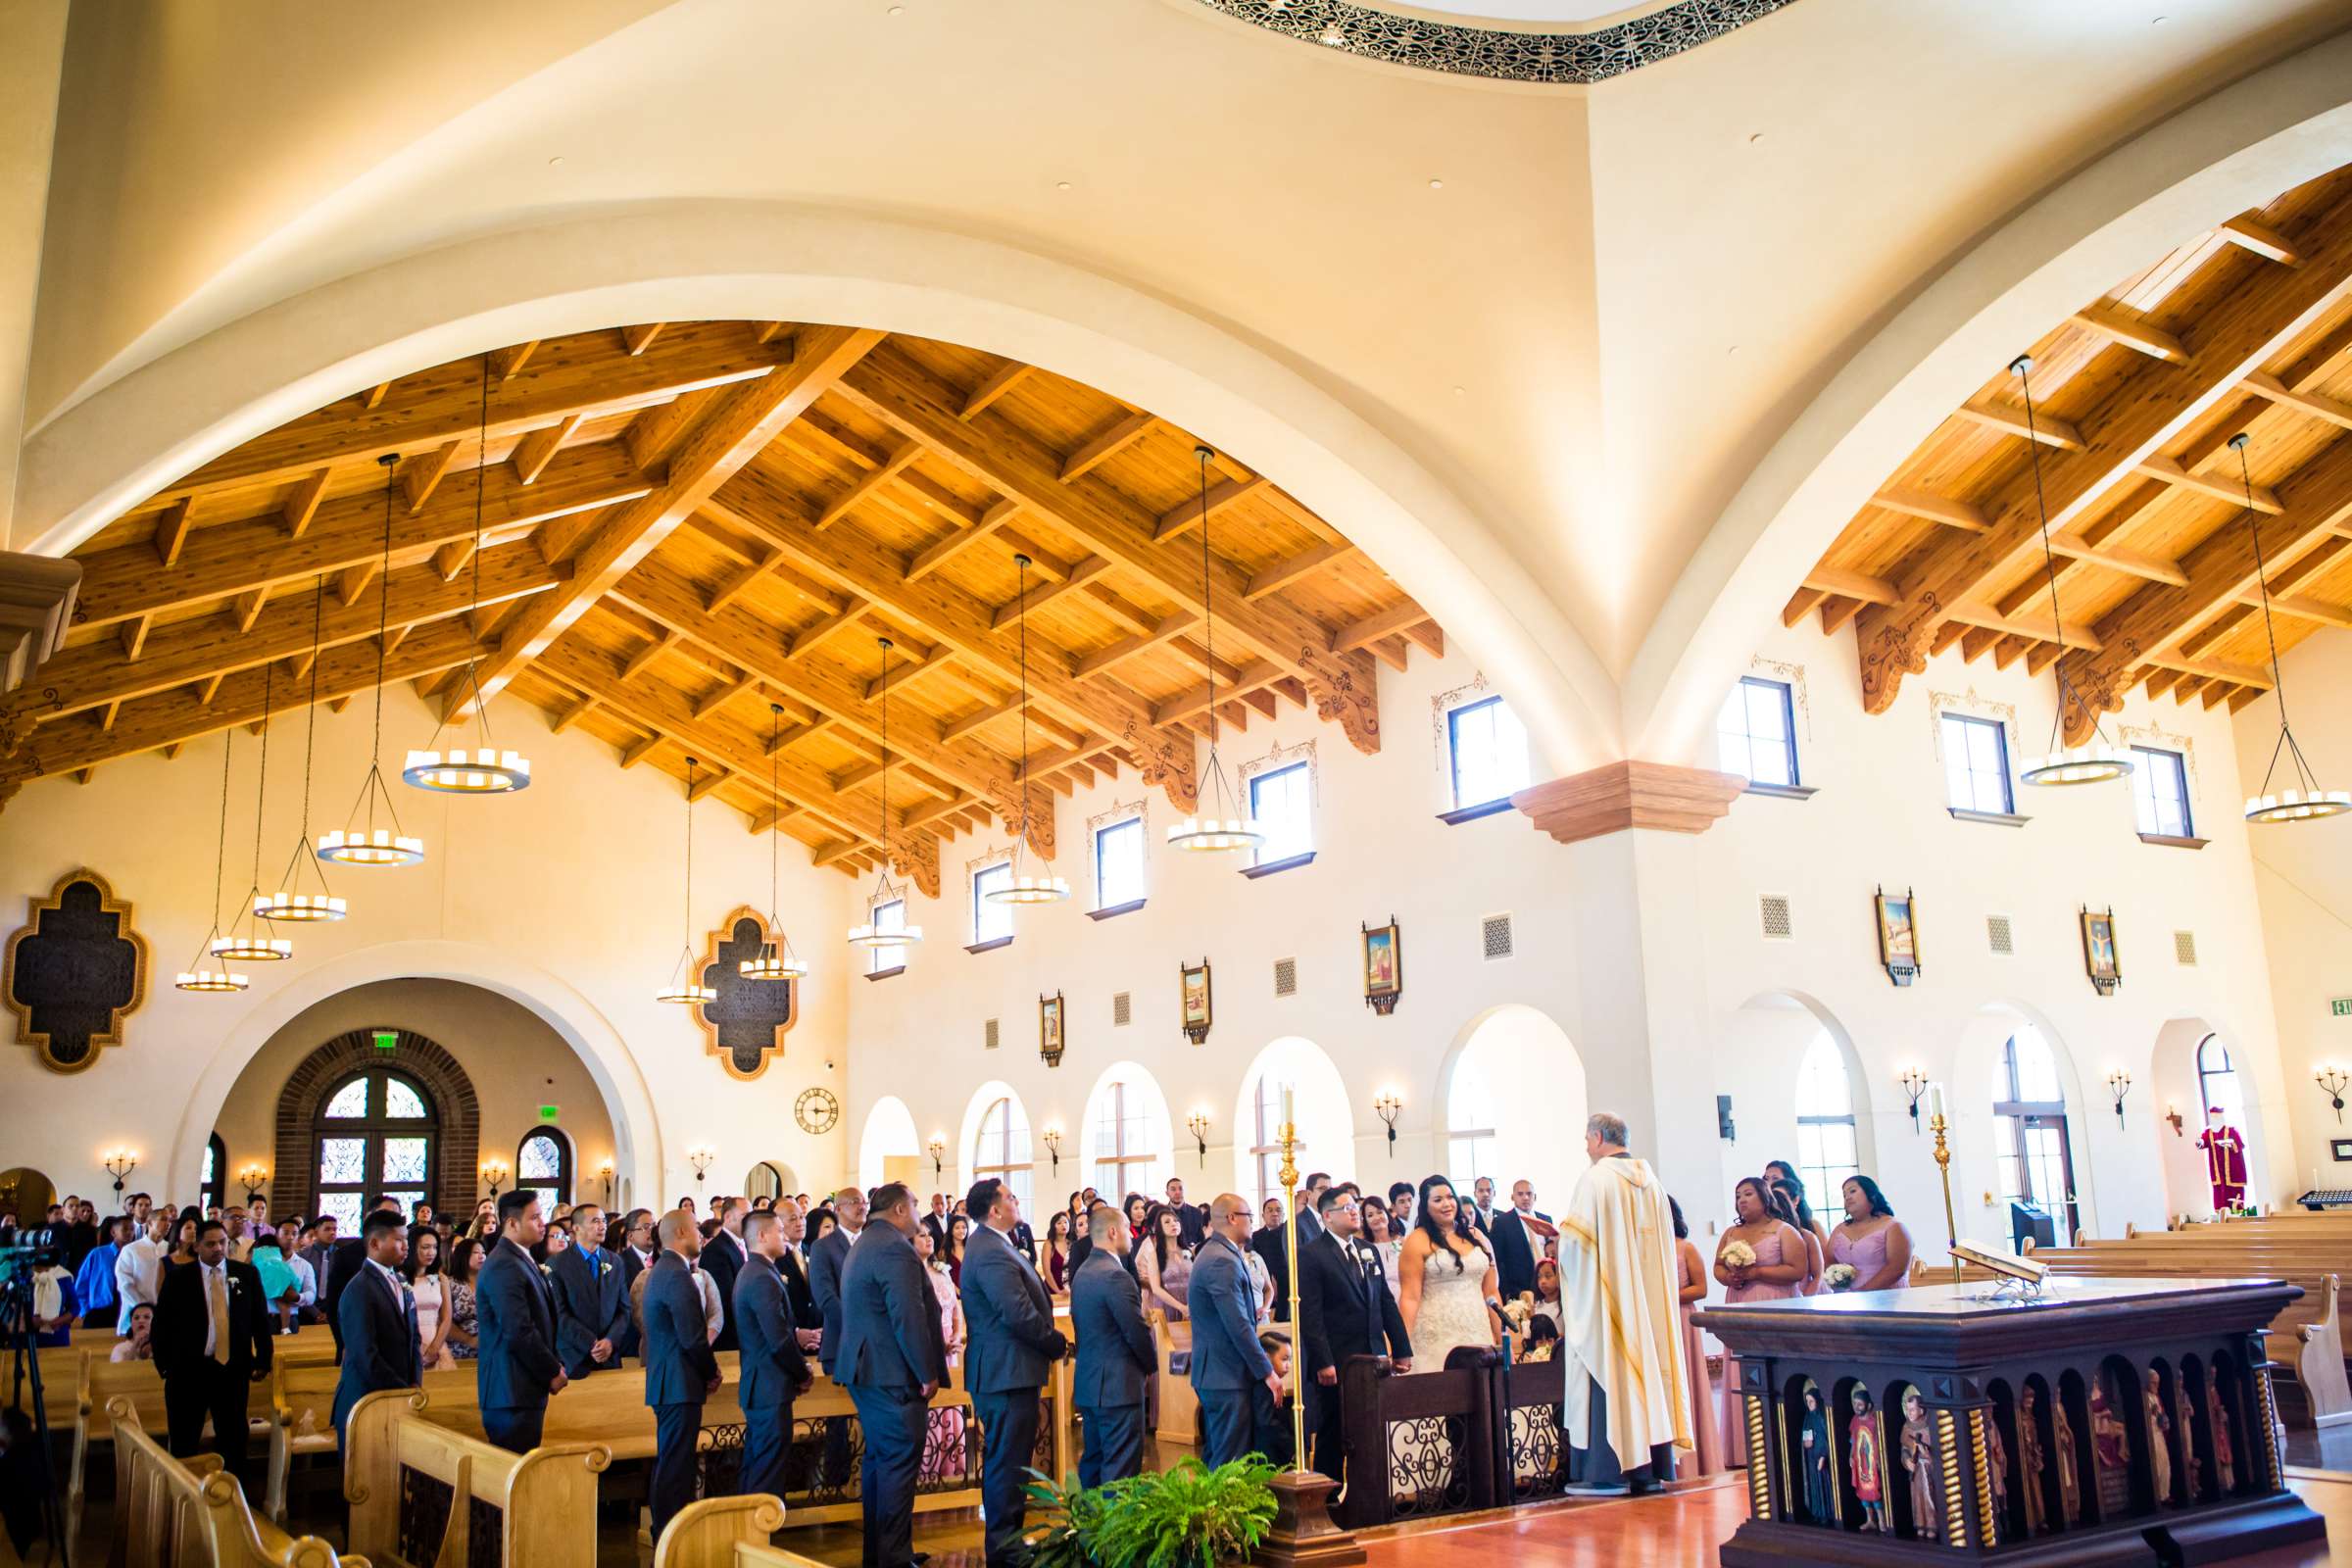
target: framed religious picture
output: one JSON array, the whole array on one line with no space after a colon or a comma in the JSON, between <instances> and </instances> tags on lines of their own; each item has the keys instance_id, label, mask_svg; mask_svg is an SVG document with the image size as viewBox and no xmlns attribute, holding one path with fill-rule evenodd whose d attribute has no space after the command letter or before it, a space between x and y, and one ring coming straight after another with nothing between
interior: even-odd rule
<instances>
[{"instance_id":1,"label":"framed religious picture","mask_svg":"<svg viewBox=\"0 0 2352 1568\"><path fill-rule=\"evenodd\" d=\"M1199 965L1180 964L1180 981L1182 1027L1189 1040L1197 1046L1203 1043L1212 1023L1212 998L1210 965L1205 956Z\"/></svg>"},{"instance_id":2,"label":"framed religious picture","mask_svg":"<svg viewBox=\"0 0 2352 1568\"><path fill-rule=\"evenodd\" d=\"M2121 977L2113 911L2111 906L2104 911L2081 910L2080 917L2086 971L2091 982L2100 996L2111 996L2119 988Z\"/></svg>"},{"instance_id":3,"label":"framed religious picture","mask_svg":"<svg viewBox=\"0 0 2352 1568\"><path fill-rule=\"evenodd\" d=\"M1918 940L1914 893L1908 889L1901 895L1889 895L1881 887L1874 899L1881 962L1894 985L1907 988L1917 977L1921 968Z\"/></svg>"},{"instance_id":4,"label":"framed religious picture","mask_svg":"<svg viewBox=\"0 0 2352 1568\"><path fill-rule=\"evenodd\" d=\"M1041 994L1039 1008L1041 1055L1049 1067L1058 1066L1065 1048L1065 1006L1063 995L1058 991L1049 998Z\"/></svg>"},{"instance_id":5,"label":"framed religious picture","mask_svg":"<svg viewBox=\"0 0 2352 1568\"><path fill-rule=\"evenodd\" d=\"M1384 1017L1391 1014L1402 993L1402 969L1399 928L1393 914L1390 922L1380 927L1361 926L1364 989L1367 1005Z\"/></svg>"}]
</instances>

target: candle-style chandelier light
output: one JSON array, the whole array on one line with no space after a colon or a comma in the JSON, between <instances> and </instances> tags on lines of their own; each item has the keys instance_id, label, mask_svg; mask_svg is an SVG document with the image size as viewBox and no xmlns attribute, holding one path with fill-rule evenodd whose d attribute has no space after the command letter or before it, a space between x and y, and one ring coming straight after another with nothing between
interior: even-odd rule
<instances>
[{"instance_id":1,"label":"candle-style chandelier light","mask_svg":"<svg viewBox=\"0 0 2352 1568\"><path fill-rule=\"evenodd\" d=\"M2352 791L2322 788L2292 732L2286 707L2258 513L2253 508L2247 432L2239 432L2228 444L2241 456L2241 478L2247 498L2244 514L2254 555L2273 677L2273 691L2278 705L2280 732L2261 787L2246 799L2243 815L2248 822L2269 823L2315 819L2352 812ZM2288 788L2274 790L2272 784L2283 755L2289 764Z\"/></svg>"},{"instance_id":2,"label":"candle-style chandelier light","mask_svg":"<svg viewBox=\"0 0 2352 1568\"><path fill-rule=\"evenodd\" d=\"M230 760L233 749L234 725L224 729L223 765L215 892L212 903L212 923L191 967L175 976L174 988L195 993L231 993L244 991L250 983L248 977L224 964L215 967L204 961L218 952L220 935L219 918L225 856L225 832L229 792Z\"/></svg>"},{"instance_id":3,"label":"candle-style chandelier light","mask_svg":"<svg viewBox=\"0 0 2352 1568\"><path fill-rule=\"evenodd\" d=\"M261 724L262 745L257 775L257 793L252 882L242 902L241 913L232 920L227 930L208 945L211 956L223 960L251 962L288 960L292 956L290 940L269 935L256 913L263 897L258 878L265 810L269 741L273 693L274 662L265 662L265 702Z\"/></svg>"},{"instance_id":4,"label":"candle-style chandelier light","mask_svg":"<svg viewBox=\"0 0 2352 1568\"><path fill-rule=\"evenodd\" d=\"M379 589L379 622L374 699L374 734L370 764L346 828L329 830L318 840L318 858L343 864L379 867L413 864L424 859L422 839L405 833L380 767L385 664L388 652L388 592L391 573L392 513L396 454L387 454L379 459L385 473L383 538L377 580ZM377 810L379 805L389 825L379 825Z\"/></svg>"},{"instance_id":5,"label":"candle-style chandelier light","mask_svg":"<svg viewBox=\"0 0 2352 1568\"><path fill-rule=\"evenodd\" d=\"M780 717L782 706L771 702L771 738L768 750L771 760L770 824L771 894L765 940L757 956L739 961L739 972L744 978L757 981L797 980L809 972L807 963L797 956L784 931L779 914L777 857L783 811L779 787Z\"/></svg>"},{"instance_id":6,"label":"candle-style chandelier light","mask_svg":"<svg viewBox=\"0 0 2352 1568\"><path fill-rule=\"evenodd\" d=\"M690 1005L709 1003L715 999L715 990L701 983L699 964L693 946L692 896L692 818L698 760L688 756L685 800L685 856L683 938L681 953L664 986L656 993L656 1001Z\"/></svg>"},{"instance_id":7,"label":"candle-style chandelier light","mask_svg":"<svg viewBox=\"0 0 2352 1568\"><path fill-rule=\"evenodd\" d=\"M1207 811L1190 816L1170 826L1166 840L1172 850L1196 853L1252 849L1264 840L1262 827L1247 813L1239 794L1230 787L1219 754L1213 628L1213 580L1209 544L1208 466L1215 454L1207 445L1197 446L1202 564L1202 598L1209 740L1206 775L1200 782L1197 804Z\"/></svg>"},{"instance_id":8,"label":"candle-style chandelier light","mask_svg":"<svg viewBox=\"0 0 2352 1568\"><path fill-rule=\"evenodd\" d=\"M257 900L254 912L264 919L291 924L342 920L347 914L347 901L330 893L310 833L310 809L315 753L318 670L321 647L324 578L322 573L314 582L314 640L310 660L311 692L308 707L302 814L299 836L277 890ZM301 885L302 873L307 867L318 891L305 891Z\"/></svg>"},{"instance_id":9,"label":"candle-style chandelier light","mask_svg":"<svg viewBox=\"0 0 2352 1568\"><path fill-rule=\"evenodd\" d=\"M906 886L890 882L890 851L889 783L890 776L889 712L892 638L877 638L883 663L880 688L881 725L880 857L875 887L868 900L868 919L851 927L846 938L851 946L871 950L902 948L921 941L923 928L904 921ZM900 924L888 927L880 922L879 911L894 903L902 909Z\"/></svg>"},{"instance_id":10,"label":"candle-style chandelier light","mask_svg":"<svg viewBox=\"0 0 2352 1568\"><path fill-rule=\"evenodd\" d=\"M1007 880L987 892L989 902L1007 905L1037 905L1065 901L1071 893L1067 880L1047 870L1041 875L1023 871L1030 824L1029 760L1029 723L1027 657L1026 579L1033 563L1028 554L1016 553L1014 559L1018 575L1018 600L1020 619L1020 763L1018 781L1020 807Z\"/></svg>"}]
</instances>

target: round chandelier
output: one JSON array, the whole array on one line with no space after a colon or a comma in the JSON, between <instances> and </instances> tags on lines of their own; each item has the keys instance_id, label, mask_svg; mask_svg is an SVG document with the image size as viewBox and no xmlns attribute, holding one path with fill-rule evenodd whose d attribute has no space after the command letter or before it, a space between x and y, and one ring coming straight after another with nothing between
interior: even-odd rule
<instances>
[{"instance_id":1,"label":"round chandelier","mask_svg":"<svg viewBox=\"0 0 2352 1568\"><path fill-rule=\"evenodd\" d=\"M683 929L684 937L680 955L667 981L656 994L656 1001L687 1005L703 1004L715 1000L715 989L702 984L692 943L692 811L698 760L690 756L687 760L685 887Z\"/></svg>"},{"instance_id":2,"label":"round chandelier","mask_svg":"<svg viewBox=\"0 0 2352 1568\"><path fill-rule=\"evenodd\" d=\"M242 904L242 913L220 934L207 943L207 953L214 958L234 962L280 961L292 957L292 943L287 939L267 935L256 914L263 900L258 873L265 808L270 726L273 693L274 662L265 662L265 700L261 730L262 744L257 778L256 823L252 882ZM224 755L224 790L227 759Z\"/></svg>"},{"instance_id":3,"label":"round chandelier","mask_svg":"<svg viewBox=\"0 0 2352 1568\"><path fill-rule=\"evenodd\" d=\"M2020 355L2008 368L2019 376L2024 395L2030 454L2051 606L2052 635L2059 654L2054 662L2058 690L2049 747L2043 754L2024 759L2019 772L2023 783L2039 786L2072 786L2107 782L2131 775L2135 763L2130 752L2109 742L2095 714L2074 689L2069 676L2054 557L2042 483L2030 375L2034 363L2029 355ZM2070 748L2063 745L2062 729L2071 704L2091 714L2093 735L2084 745Z\"/></svg>"},{"instance_id":4,"label":"round chandelier","mask_svg":"<svg viewBox=\"0 0 2352 1568\"><path fill-rule=\"evenodd\" d=\"M275 922L308 923L342 920L347 914L347 902L329 892L311 837L309 816L315 749L318 670L321 642L324 576L315 578L314 611L314 640L310 662L311 691L306 723L306 751L301 830L277 891L258 897L253 906L256 916ZM300 885L301 873L306 866L317 885L316 891L305 891Z\"/></svg>"},{"instance_id":5,"label":"round chandelier","mask_svg":"<svg viewBox=\"0 0 2352 1568\"><path fill-rule=\"evenodd\" d=\"M1208 853L1256 848L1265 836L1258 823L1244 809L1239 794L1230 787L1218 751L1218 721L1216 706L1216 669L1213 646L1213 578L1210 567L1208 486L1208 466L1214 456L1212 449L1201 444L1196 447L1199 473L1203 593L1202 598L1207 679L1208 758L1206 786L1199 792L1197 806L1208 807L1207 814L1197 813L1169 826L1166 842L1171 849L1191 853Z\"/></svg>"},{"instance_id":6,"label":"round chandelier","mask_svg":"<svg viewBox=\"0 0 2352 1568\"><path fill-rule=\"evenodd\" d=\"M889 880L890 854L889 780L890 752L888 741L892 639L886 636L876 639L882 655L881 690L881 724L880 857L875 887L868 899L868 919L850 928L846 940L854 947L869 950L904 948L922 941L922 927L904 922L906 887ZM882 924L878 917L881 909L895 905L901 911L901 922L893 927Z\"/></svg>"},{"instance_id":7,"label":"round chandelier","mask_svg":"<svg viewBox=\"0 0 2352 1568\"><path fill-rule=\"evenodd\" d=\"M2246 800L2243 816L2250 823L2275 823L2319 819L2352 812L2352 790L2322 788L2293 735L2285 703L2282 673L2276 636L2259 518L2252 506L2248 434L2240 431L2228 444L2241 456L2241 478L2247 498L2244 514L2252 541L2275 692L2279 710L2280 732L2261 788ZM2282 757L2289 762L2288 787L2274 791L2273 783Z\"/></svg>"},{"instance_id":8,"label":"round chandelier","mask_svg":"<svg viewBox=\"0 0 2352 1568\"><path fill-rule=\"evenodd\" d=\"M317 845L318 858L342 864L381 867L414 864L425 858L422 840L404 833L380 767L384 677L388 644L388 592L391 564L393 474L398 456L388 453L378 460L385 471L383 542L378 573L379 597L378 666L376 674L374 735L370 765L351 813L350 827L326 831ZM378 826L378 806L389 819L389 826Z\"/></svg>"},{"instance_id":9,"label":"round chandelier","mask_svg":"<svg viewBox=\"0 0 2352 1568\"><path fill-rule=\"evenodd\" d=\"M224 729L223 774L216 870L216 885L212 907L212 924L191 967L176 974L174 988L195 993L229 993L245 991L250 983L248 977L225 966L210 967L205 960L215 953L220 936L219 916L224 867L230 758L233 748L234 726Z\"/></svg>"},{"instance_id":10,"label":"round chandelier","mask_svg":"<svg viewBox=\"0 0 2352 1568\"><path fill-rule=\"evenodd\" d=\"M1007 881L985 894L990 903L1014 906L1040 905L1066 901L1071 891L1065 878L1051 874L1032 874L1023 868L1030 824L1029 760L1029 727L1027 662L1026 579L1033 561L1026 553L1015 553L1014 560L1018 576L1020 630L1020 700L1021 745L1018 783L1020 807Z\"/></svg>"},{"instance_id":11,"label":"round chandelier","mask_svg":"<svg viewBox=\"0 0 2352 1568\"><path fill-rule=\"evenodd\" d=\"M771 893L767 936L757 956L739 961L739 972L745 979L757 981L787 981L801 979L808 973L808 966L793 950L778 917L777 844L783 812L779 784L780 719L782 706L771 702L771 738L768 750L771 760L771 810L774 814L769 825L771 859Z\"/></svg>"},{"instance_id":12,"label":"round chandelier","mask_svg":"<svg viewBox=\"0 0 2352 1568\"><path fill-rule=\"evenodd\" d=\"M448 707L426 748L408 751L401 775L407 784L437 793L474 796L510 793L527 788L532 780L529 760L514 750L497 748L491 736L487 705L478 682L478 657L470 652L466 663L466 683L471 689L478 743L474 749L455 748L445 754L432 746L447 725ZM472 603L468 626L480 625L480 575L490 379L490 357L485 353L482 362L472 554Z\"/></svg>"}]
</instances>

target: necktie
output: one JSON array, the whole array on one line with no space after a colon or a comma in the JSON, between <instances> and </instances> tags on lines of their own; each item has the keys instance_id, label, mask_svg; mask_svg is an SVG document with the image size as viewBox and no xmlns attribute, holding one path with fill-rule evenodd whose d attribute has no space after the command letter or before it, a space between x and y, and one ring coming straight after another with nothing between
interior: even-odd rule
<instances>
[{"instance_id":1,"label":"necktie","mask_svg":"<svg viewBox=\"0 0 2352 1568\"><path fill-rule=\"evenodd\" d=\"M211 1308L215 1332L213 1357L220 1364L226 1365L230 1358L230 1334L228 1300L224 1268L207 1269Z\"/></svg>"}]
</instances>

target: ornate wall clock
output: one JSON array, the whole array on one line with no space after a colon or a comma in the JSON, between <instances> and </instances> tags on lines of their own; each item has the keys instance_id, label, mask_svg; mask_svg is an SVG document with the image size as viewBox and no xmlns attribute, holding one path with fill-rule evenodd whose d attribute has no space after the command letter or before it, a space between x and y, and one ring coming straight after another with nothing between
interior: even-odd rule
<instances>
[{"instance_id":1,"label":"ornate wall clock","mask_svg":"<svg viewBox=\"0 0 2352 1568\"><path fill-rule=\"evenodd\" d=\"M838 1122L840 1111L839 1102L831 1092L821 1087L812 1087L804 1091L795 1102L795 1120L805 1133L820 1135L831 1130Z\"/></svg>"},{"instance_id":2,"label":"ornate wall clock","mask_svg":"<svg viewBox=\"0 0 2352 1568\"><path fill-rule=\"evenodd\" d=\"M11 938L0 970L0 999L18 1018L18 1043L34 1045L43 1065L60 1072L76 1072L93 1064L102 1047L121 1043L123 1019L143 1003L148 973L146 942L132 928L132 906L117 900L106 878L84 867L68 873L57 882L46 900L32 903L29 921Z\"/></svg>"},{"instance_id":3,"label":"ornate wall clock","mask_svg":"<svg viewBox=\"0 0 2352 1568\"><path fill-rule=\"evenodd\" d=\"M740 971L741 960L760 956L768 935L765 917L748 906L738 906L711 936L700 964L700 983L715 992L714 999L692 1009L706 1031L709 1049L732 1077L748 1081L762 1076L772 1056L783 1052L784 1037L797 1020L799 981L747 979Z\"/></svg>"}]
</instances>

